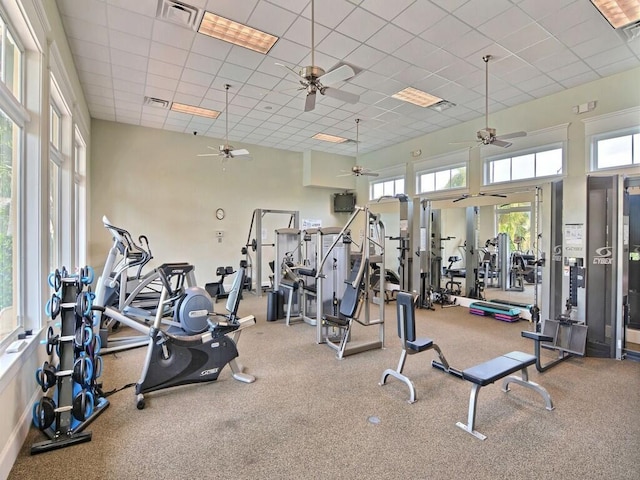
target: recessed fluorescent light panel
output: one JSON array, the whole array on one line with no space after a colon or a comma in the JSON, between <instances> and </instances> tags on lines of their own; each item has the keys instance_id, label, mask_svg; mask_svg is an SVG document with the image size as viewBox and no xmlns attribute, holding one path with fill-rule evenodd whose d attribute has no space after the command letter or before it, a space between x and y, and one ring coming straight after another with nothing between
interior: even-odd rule
<instances>
[{"instance_id":1,"label":"recessed fluorescent light panel","mask_svg":"<svg viewBox=\"0 0 640 480\"><path fill-rule=\"evenodd\" d=\"M591 0L592 3L615 29L621 28L633 23L640 21L640 0Z\"/></svg>"},{"instance_id":2,"label":"recessed fluorescent light panel","mask_svg":"<svg viewBox=\"0 0 640 480\"><path fill-rule=\"evenodd\" d=\"M403 90L392 95L392 98L394 98L414 104L423 107L428 107L442 101L443 99L434 96L420 90L416 89L412 87L408 87Z\"/></svg>"},{"instance_id":3,"label":"recessed fluorescent light panel","mask_svg":"<svg viewBox=\"0 0 640 480\"><path fill-rule=\"evenodd\" d=\"M200 116L208 118L215 119L220 115L220 112L199 107L173 102L171 106L171 110L176 112L194 115Z\"/></svg>"},{"instance_id":4,"label":"recessed fluorescent light panel","mask_svg":"<svg viewBox=\"0 0 640 480\"><path fill-rule=\"evenodd\" d=\"M324 141L335 143L342 143L346 141L347 141L347 139L342 137L336 136L331 135L322 133L315 134L312 138L319 140Z\"/></svg>"},{"instance_id":5,"label":"recessed fluorescent light panel","mask_svg":"<svg viewBox=\"0 0 640 480\"><path fill-rule=\"evenodd\" d=\"M269 34L245 25L236 22L209 12L205 12L199 28L198 32L227 42L265 54L271 49L279 38Z\"/></svg>"}]
</instances>

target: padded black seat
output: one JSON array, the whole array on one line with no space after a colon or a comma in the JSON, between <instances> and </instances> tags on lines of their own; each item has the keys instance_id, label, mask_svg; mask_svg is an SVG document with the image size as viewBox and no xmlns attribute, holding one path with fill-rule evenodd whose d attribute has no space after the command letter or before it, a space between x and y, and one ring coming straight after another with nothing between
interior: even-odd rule
<instances>
[{"instance_id":1,"label":"padded black seat","mask_svg":"<svg viewBox=\"0 0 640 480\"><path fill-rule=\"evenodd\" d=\"M407 342L407 348L417 353L427 350L433 347L433 340L425 337L426 338L420 338L416 340L411 342Z\"/></svg>"}]
</instances>

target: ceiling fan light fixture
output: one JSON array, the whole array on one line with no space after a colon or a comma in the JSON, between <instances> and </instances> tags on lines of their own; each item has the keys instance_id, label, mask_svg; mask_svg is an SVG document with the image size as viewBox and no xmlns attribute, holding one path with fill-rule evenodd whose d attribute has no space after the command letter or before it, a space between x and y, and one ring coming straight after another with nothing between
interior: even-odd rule
<instances>
[{"instance_id":1,"label":"ceiling fan light fixture","mask_svg":"<svg viewBox=\"0 0 640 480\"><path fill-rule=\"evenodd\" d=\"M334 143L342 143L347 141L347 139L342 137L326 134L322 133L318 133L312 136L312 138L318 140Z\"/></svg>"},{"instance_id":2,"label":"ceiling fan light fixture","mask_svg":"<svg viewBox=\"0 0 640 480\"><path fill-rule=\"evenodd\" d=\"M205 11L198 32L202 34L210 36L266 55L280 37L275 36L210 12Z\"/></svg>"},{"instance_id":3,"label":"ceiling fan light fixture","mask_svg":"<svg viewBox=\"0 0 640 480\"><path fill-rule=\"evenodd\" d=\"M591 2L599 11L611 25L615 29L623 28L629 25L640 21L640 0L591 0Z\"/></svg>"},{"instance_id":4,"label":"ceiling fan light fixture","mask_svg":"<svg viewBox=\"0 0 640 480\"><path fill-rule=\"evenodd\" d=\"M392 95L393 98L414 104L425 108L439 103L443 101L443 99L432 95L418 89L412 87L408 87Z\"/></svg>"},{"instance_id":5,"label":"ceiling fan light fixture","mask_svg":"<svg viewBox=\"0 0 640 480\"><path fill-rule=\"evenodd\" d=\"M171 110L176 112L194 115L213 119L217 119L221 112L200 107L184 104L176 102L173 102L171 106Z\"/></svg>"}]
</instances>

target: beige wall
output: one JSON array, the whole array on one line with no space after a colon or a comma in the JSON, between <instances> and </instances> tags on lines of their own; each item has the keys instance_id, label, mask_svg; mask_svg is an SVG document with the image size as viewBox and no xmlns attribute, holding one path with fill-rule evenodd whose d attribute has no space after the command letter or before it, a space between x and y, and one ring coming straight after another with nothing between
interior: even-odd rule
<instances>
[{"instance_id":1,"label":"beige wall","mask_svg":"<svg viewBox=\"0 0 640 480\"><path fill-rule=\"evenodd\" d=\"M215 139L97 120L92 121L91 163L90 264L102 268L111 240L100 219L106 214L113 223L129 230L136 237L141 234L147 234L156 262L186 261L195 265L199 285L216 279L216 266L229 265L236 267L243 257L239 251L246 242L254 209L299 210L301 219L320 219L323 226L343 226L349 215L332 213L332 194L341 190L303 186L303 154L270 148L249 145L252 161L241 157L229 160L223 165L218 157L197 157L198 153L208 152L207 145L216 146L221 142ZM272 229L287 227L288 216L273 216L264 222L268 226L267 241L273 238ZM214 217L217 207L226 210L226 218L220 221ZM215 233L220 230L225 233L221 243ZM266 248L264 256L273 258L272 250Z\"/></svg>"}]
</instances>

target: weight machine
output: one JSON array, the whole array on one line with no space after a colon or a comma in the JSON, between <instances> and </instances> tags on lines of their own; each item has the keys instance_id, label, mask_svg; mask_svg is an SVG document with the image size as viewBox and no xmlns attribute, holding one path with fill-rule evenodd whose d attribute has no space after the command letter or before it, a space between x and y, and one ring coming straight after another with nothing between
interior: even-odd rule
<instances>
[{"instance_id":1,"label":"weight machine","mask_svg":"<svg viewBox=\"0 0 640 480\"><path fill-rule=\"evenodd\" d=\"M297 269L301 267L301 248L300 231L296 229L287 228L275 229L274 292L281 292L286 294L286 302L287 306L286 317L286 324L289 325L293 316L294 319L301 316L300 307L300 292L303 282L302 278L297 273Z\"/></svg>"},{"instance_id":2,"label":"weight machine","mask_svg":"<svg viewBox=\"0 0 640 480\"><path fill-rule=\"evenodd\" d=\"M357 207L345 225L336 236L323 255L316 276L318 280L318 298L324 298L322 291L326 277L324 266L329 264L338 286L338 279L331 264L336 257L335 250L340 242L345 246L344 238L353 222L360 213L364 213L364 237L358 254L350 255L354 259L348 279L343 282L344 290L336 315L321 311L320 306L325 302L318 302L317 343L324 343L335 350L337 358L341 359L345 356L365 351L384 347L384 297L376 297L371 284L372 262L385 267L384 241L384 227L378 214L373 214L368 207ZM378 334L376 340L350 344L354 321L364 326L378 326ZM381 291L384 291L385 276L381 275L379 284ZM377 306L378 318L373 318L375 309L372 305Z\"/></svg>"},{"instance_id":3,"label":"weight machine","mask_svg":"<svg viewBox=\"0 0 640 480\"><path fill-rule=\"evenodd\" d=\"M274 247L275 243L265 243L263 240L263 225L264 217L268 214L289 216L287 228L299 229L299 211L264 209L255 209L252 214L252 218L245 246L242 247L241 252L245 256L244 265L249 268L251 279L251 292L260 296L263 294L262 283L264 256L263 249L266 247ZM255 253L255 259L251 256Z\"/></svg>"}]
</instances>

